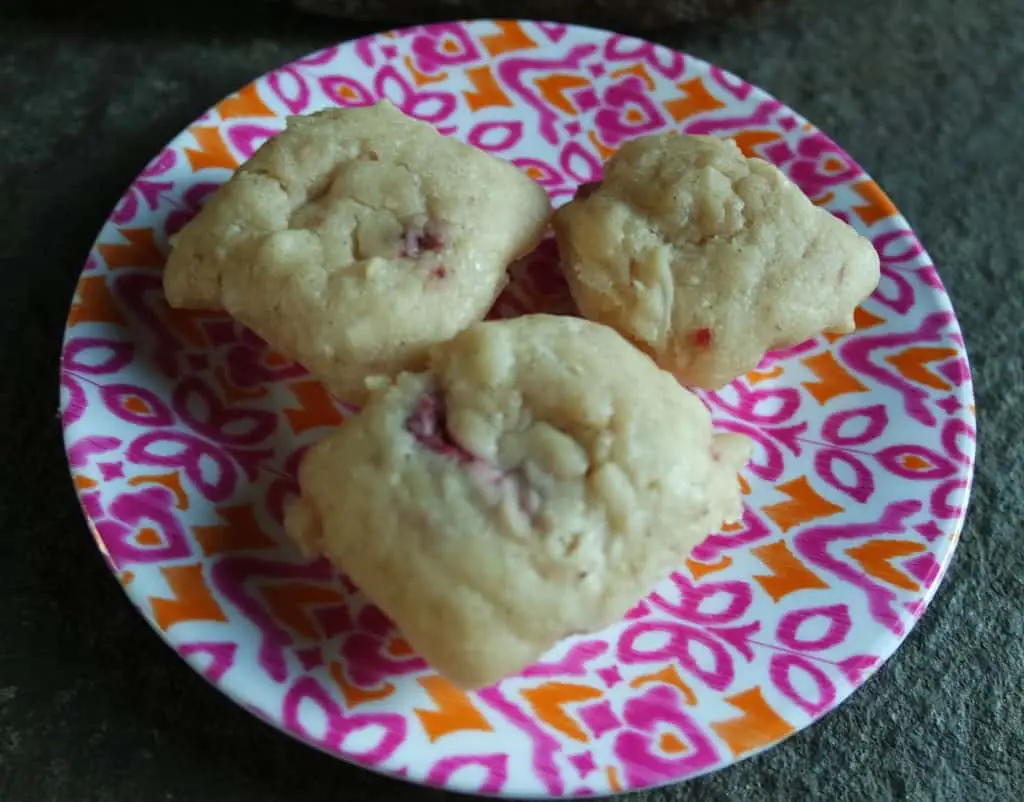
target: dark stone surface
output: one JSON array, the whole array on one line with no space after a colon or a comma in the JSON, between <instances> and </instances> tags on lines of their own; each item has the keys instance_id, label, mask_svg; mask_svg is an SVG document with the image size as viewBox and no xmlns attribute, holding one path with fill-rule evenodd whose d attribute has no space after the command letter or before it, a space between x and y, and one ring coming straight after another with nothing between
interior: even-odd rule
<instances>
[{"instance_id":1,"label":"dark stone surface","mask_svg":"<svg viewBox=\"0 0 1024 802\"><path fill-rule=\"evenodd\" d=\"M295 8L320 14L327 14L351 20L372 20L400 25L408 20L412 12L425 21L481 18L512 18L546 20L551 17L579 21L592 26L647 32L665 25L721 18L771 0L616 0L559 0L555 4L548 0L436 0L428 5L415 0L284 0Z\"/></svg>"},{"instance_id":2,"label":"dark stone surface","mask_svg":"<svg viewBox=\"0 0 1024 802\"><path fill-rule=\"evenodd\" d=\"M79 268L99 226L129 180L174 133L223 95L266 70L316 48L372 29L258 6L242 20L219 1L171 3L154 12L141 2L78 2L72 11L46 19L27 2L6 0L0 9L0 323L3 363L0 504L0 799L9 802L348 800L440 800L448 795L406 787L322 756L258 722L209 687L169 651L131 608L94 549L67 480L56 418L56 365L63 320ZM743 800L1010 800L1024 787L1024 522L1021 487L1024 483L1024 366L1021 355L1024 291L1022 202L1024 6L1017 0L867 0L861 3L794 0L719 24L663 29L656 38L728 67L779 96L831 133L882 183L914 225L935 258L964 326L977 382L981 461L969 518L958 555L931 608L898 655L841 709L776 749L709 778L629 798L645 802Z\"/></svg>"}]
</instances>

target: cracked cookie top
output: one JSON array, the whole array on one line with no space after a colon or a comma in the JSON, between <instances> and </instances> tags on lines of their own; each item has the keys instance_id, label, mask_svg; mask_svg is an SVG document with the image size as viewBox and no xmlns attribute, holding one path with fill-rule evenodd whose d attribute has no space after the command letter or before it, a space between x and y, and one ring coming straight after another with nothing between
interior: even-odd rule
<instances>
[{"instance_id":1,"label":"cracked cookie top","mask_svg":"<svg viewBox=\"0 0 1024 802\"><path fill-rule=\"evenodd\" d=\"M176 236L165 272L165 292L172 307L224 309L283 353L304 365L340 397L357 403L365 394L365 378L423 366L427 349L483 317L504 285L507 264L534 247L546 227L550 209L546 193L515 166L436 132L382 101L374 106L331 110L289 119L285 131L265 143L211 198L201 213Z\"/></svg>"},{"instance_id":2,"label":"cracked cookie top","mask_svg":"<svg viewBox=\"0 0 1024 802\"><path fill-rule=\"evenodd\" d=\"M854 330L854 309L877 287L880 261L870 242L826 210L817 207L781 171L762 159L746 158L734 142L713 137L666 134L639 138L625 143L606 165L602 182L581 186L574 200L556 212L554 223L566 278L582 314L612 326L642 348L687 385L715 389L756 367L767 351L792 346L823 332L844 333Z\"/></svg>"},{"instance_id":3,"label":"cracked cookie top","mask_svg":"<svg viewBox=\"0 0 1024 802\"><path fill-rule=\"evenodd\" d=\"M308 451L300 470L301 497L288 512L288 532L310 552L327 554L395 622L412 645L440 672L464 686L486 685L522 668L568 634L597 630L616 621L655 584L680 565L696 543L742 512L736 475L750 455L750 441L738 435L714 435L709 414L701 401L608 327L577 318L533 315L477 324L432 351L430 372L404 375L377 388L364 410Z\"/></svg>"}]
</instances>

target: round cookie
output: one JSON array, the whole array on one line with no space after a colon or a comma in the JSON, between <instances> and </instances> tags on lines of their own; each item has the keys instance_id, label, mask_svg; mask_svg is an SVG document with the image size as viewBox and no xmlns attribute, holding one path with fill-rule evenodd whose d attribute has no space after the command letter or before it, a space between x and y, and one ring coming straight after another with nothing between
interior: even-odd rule
<instances>
[{"instance_id":1,"label":"round cookie","mask_svg":"<svg viewBox=\"0 0 1024 802\"><path fill-rule=\"evenodd\" d=\"M286 131L269 140L211 198L201 213L176 236L164 275L165 293L172 307L224 309L283 354L303 364L337 396L356 403L364 397L366 377L422 367L428 348L483 318L506 282L506 265L535 246L546 228L551 208L545 191L513 165L443 135L382 101L373 106L330 110L288 120Z\"/></svg>"},{"instance_id":2,"label":"round cookie","mask_svg":"<svg viewBox=\"0 0 1024 802\"><path fill-rule=\"evenodd\" d=\"M412 646L438 671L464 688L486 686L525 667L565 636L609 626L685 560L691 549L724 522L742 515L737 473L750 456L750 441L738 435L713 435L709 413L700 400L609 328L579 318L535 315L477 324L432 351L429 373L404 373L378 387L362 411L309 450L299 469L301 496L288 510L286 528L308 553L325 553L392 619Z\"/></svg>"},{"instance_id":3,"label":"round cookie","mask_svg":"<svg viewBox=\"0 0 1024 802\"><path fill-rule=\"evenodd\" d=\"M582 315L613 327L651 355L685 384L714 390L756 367L767 351L792 346L823 332L842 333L854 331L854 308L871 294L879 282L880 261L870 242L825 210L817 207L773 165L756 158L746 158L734 142L713 137L666 134L639 138L624 144L606 164L602 183L582 186L574 199L555 213L554 224L566 278Z\"/></svg>"}]
</instances>

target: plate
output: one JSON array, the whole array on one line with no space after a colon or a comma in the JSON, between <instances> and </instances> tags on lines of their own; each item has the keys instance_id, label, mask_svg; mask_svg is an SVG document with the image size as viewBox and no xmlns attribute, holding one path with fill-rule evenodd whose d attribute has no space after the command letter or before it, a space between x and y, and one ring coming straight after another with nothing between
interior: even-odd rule
<instances>
[{"instance_id":1,"label":"plate","mask_svg":"<svg viewBox=\"0 0 1024 802\"><path fill-rule=\"evenodd\" d=\"M598 30L537 22L480 21L403 29L328 48L266 75L221 101L176 137L130 185L101 231L86 263L68 317L61 367L62 419L72 477L97 544L133 603L178 654L223 692L264 720L316 748L377 771L432 786L499 796L572 797L640 789L691 778L764 750L837 706L894 652L931 599L954 550L967 504L975 453L974 407L968 361L954 312L928 255L884 192L840 147L785 105L727 72L655 44ZM855 334L817 339L766 358L759 368L720 392L703 394L720 428L752 436L758 448L743 476L746 510L741 525L710 537L616 627L565 641L521 675L481 692L464 694L431 673L384 617L324 561L304 561L282 536L281 518L301 451L347 415L304 371L222 314L171 312L163 300L160 277L169 237L197 212L211 192L291 115L382 98L452 135L520 165L562 203L578 184L599 178L602 159L630 137L665 130L733 137L745 151L776 163L812 198L871 239L883 262L880 288L858 311ZM513 268L514 279L493 314L571 308L550 241Z\"/></svg>"}]
</instances>

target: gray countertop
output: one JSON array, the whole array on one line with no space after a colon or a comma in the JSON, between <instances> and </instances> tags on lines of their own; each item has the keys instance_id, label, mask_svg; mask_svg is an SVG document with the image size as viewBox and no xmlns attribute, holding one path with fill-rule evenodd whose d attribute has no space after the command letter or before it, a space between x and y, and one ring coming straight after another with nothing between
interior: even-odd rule
<instances>
[{"instance_id":1,"label":"gray countertop","mask_svg":"<svg viewBox=\"0 0 1024 802\"><path fill-rule=\"evenodd\" d=\"M0 799L13 802L195 800L439 800L449 795L411 788L327 758L280 735L219 695L165 647L131 607L96 552L79 512L65 468L55 412L57 358L63 321L79 268L101 223L128 182L171 136L223 95L271 68L322 46L373 30L254 4L246 19L210 0L172 4L150 12L144 3L80 2L62 16L46 18L25 2L5 2L0 13L0 258L4 287L0 295L3 357L0 522ZM958 555L932 606L897 655L838 711L773 750L721 773L680 786L628 797L637 800L1002 800L1020 797L1024 783L1024 458L1024 368L1021 351L1024 310L1024 90L1024 5L1017 0L866 0L862 3L794 0L728 22L662 30L655 38L733 70L789 103L832 135L884 186L930 249L959 314L974 368L980 421L980 460L973 500Z\"/></svg>"}]
</instances>

